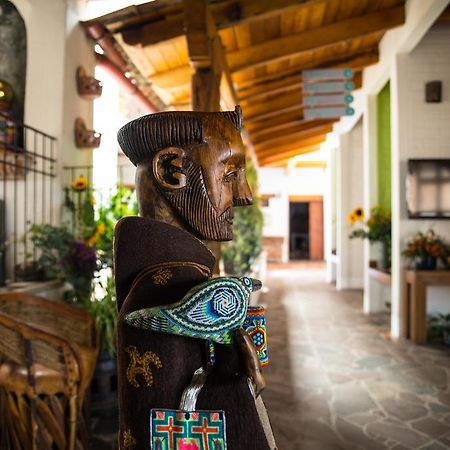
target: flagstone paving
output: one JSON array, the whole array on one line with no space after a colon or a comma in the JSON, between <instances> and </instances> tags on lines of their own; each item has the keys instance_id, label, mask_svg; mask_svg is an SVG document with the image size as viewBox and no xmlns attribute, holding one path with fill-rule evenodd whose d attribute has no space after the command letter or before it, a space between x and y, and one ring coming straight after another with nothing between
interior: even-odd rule
<instances>
[{"instance_id":1,"label":"flagstone paving","mask_svg":"<svg viewBox=\"0 0 450 450\"><path fill-rule=\"evenodd\" d=\"M367 316L362 313L362 293L358 291L337 292L333 285L325 284L322 270L299 270L297 266L271 266L266 285L270 291L261 295L259 302L268 306L267 316L269 339L270 364L265 371L267 386L263 396L268 408L279 450L390 449L394 450L413 449L437 450L450 448L450 350L444 347L418 346L406 341L390 341L388 330L389 318L387 314Z\"/></svg>"}]
</instances>

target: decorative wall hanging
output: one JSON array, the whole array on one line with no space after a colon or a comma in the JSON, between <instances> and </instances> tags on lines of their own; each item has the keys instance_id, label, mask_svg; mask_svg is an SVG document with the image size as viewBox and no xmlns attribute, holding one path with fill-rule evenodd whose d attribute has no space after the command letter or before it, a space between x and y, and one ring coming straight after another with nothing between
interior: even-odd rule
<instances>
[{"instance_id":1,"label":"decorative wall hanging","mask_svg":"<svg viewBox=\"0 0 450 450\"><path fill-rule=\"evenodd\" d=\"M77 91L80 97L84 98L88 100L92 100L101 96L102 92L103 84L102 82L87 74L86 70L82 67L78 67L76 74Z\"/></svg>"},{"instance_id":2,"label":"decorative wall hanging","mask_svg":"<svg viewBox=\"0 0 450 450\"><path fill-rule=\"evenodd\" d=\"M89 130L87 129L83 119L77 118L75 122L75 141L77 148L99 148L101 141L101 134L93 130Z\"/></svg>"}]
</instances>

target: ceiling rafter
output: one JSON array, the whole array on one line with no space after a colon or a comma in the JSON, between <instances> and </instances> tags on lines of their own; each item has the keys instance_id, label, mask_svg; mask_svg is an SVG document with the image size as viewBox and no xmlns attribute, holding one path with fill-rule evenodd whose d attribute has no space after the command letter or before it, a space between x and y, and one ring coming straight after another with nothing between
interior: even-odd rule
<instances>
[{"instance_id":1,"label":"ceiling rafter","mask_svg":"<svg viewBox=\"0 0 450 450\"><path fill-rule=\"evenodd\" d=\"M332 129L332 123L330 122L323 123L314 121L301 125L293 125L290 127L275 133L274 132L260 135L259 139L253 139L255 151L261 151L269 147L280 145L285 141L294 140L300 140L303 138L329 133Z\"/></svg>"},{"instance_id":2,"label":"ceiling rafter","mask_svg":"<svg viewBox=\"0 0 450 450\"><path fill-rule=\"evenodd\" d=\"M252 130L252 134L253 142L258 143L264 141L264 136L267 140L267 138L284 132L284 130L295 127L298 131L310 129L315 127L322 126L328 124L332 124L335 120L327 119L320 119L312 121L310 120L305 120L294 117L285 116L283 123L277 124L267 124L267 126L260 129L258 128Z\"/></svg>"},{"instance_id":3,"label":"ceiling rafter","mask_svg":"<svg viewBox=\"0 0 450 450\"><path fill-rule=\"evenodd\" d=\"M289 150L282 150L278 151L272 155L263 158L258 156L258 160L261 166L265 165L276 164L281 161L286 160L299 155L308 153L316 151L320 149L320 146L324 140L324 138L321 142L320 139L317 143L313 143L308 145L299 145Z\"/></svg>"},{"instance_id":4,"label":"ceiling rafter","mask_svg":"<svg viewBox=\"0 0 450 450\"><path fill-rule=\"evenodd\" d=\"M283 94L296 91L302 91L303 81L301 75L296 75L298 76L288 78L274 83L269 83L259 86L259 93L244 97L239 97L239 102L244 109L246 105L250 104L254 105L269 99L271 97L278 94ZM352 82L355 84L355 89L359 89L362 85L362 73L359 71L354 74ZM260 89L265 86L264 90Z\"/></svg>"},{"instance_id":5,"label":"ceiling rafter","mask_svg":"<svg viewBox=\"0 0 450 450\"><path fill-rule=\"evenodd\" d=\"M253 68L260 67L270 62L278 61L315 49L386 30L403 24L405 19L404 6L399 6L374 12L305 31L271 40L243 49L226 53L231 73Z\"/></svg>"},{"instance_id":6,"label":"ceiling rafter","mask_svg":"<svg viewBox=\"0 0 450 450\"><path fill-rule=\"evenodd\" d=\"M268 19L274 15L291 10L293 11L303 6L309 6L315 3L325 3L327 0L233 0L216 3L210 5L216 28L219 30L231 27L235 25ZM163 15L161 9L153 14L149 11L143 15L141 21L136 21L126 25L114 29L114 32L120 32L125 42L129 45L140 45L144 46L155 45L161 42L184 35L184 30L182 6L180 1L180 10L171 10L172 14Z\"/></svg>"},{"instance_id":7,"label":"ceiling rafter","mask_svg":"<svg viewBox=\"0 0 450 450\"><path fill-rule=\"evenodd\" d=\"M378 51L374 48L369 48L357 53L348 51L343 54L339 54L332 60L325 58L319 58L313 59L306 64L294 67L282 72L279 72L261 77L255 77L244 79L236 77L237 74L232 75L232 81L239 87L238 96L252 95L252 92L260 93L263 88L258 84L284 78L300 72L304 70L323 66L332 67L348 67L356 70L360 70L367 66L378 62ZM189 83L193 70L191 66L187 65L151 75L151 81L160 88L169 89L179 85Z\"/></svg>"},{"instance_id":8,"label":"ceiling rafter","mask_svg":"<svg viewBox=\"0 0 450 450\"><path fill-rule=\"evenodd\" d=\"M321 131L312 132L302 136L302 134L296 134L282 138L272 140L271 145L268 144L261 148L261 146L254 146L257 156L263 159L266 157L280 153L296 149L300 146L319 145L326 139L326 134L332 130L328 131L319 130Z\"/></svg>"}]
</instances>

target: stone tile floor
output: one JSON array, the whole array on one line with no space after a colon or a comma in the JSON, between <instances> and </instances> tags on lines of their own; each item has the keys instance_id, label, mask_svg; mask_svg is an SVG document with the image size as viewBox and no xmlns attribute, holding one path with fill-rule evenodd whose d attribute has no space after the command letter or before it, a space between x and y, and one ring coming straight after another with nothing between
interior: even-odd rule
<instances>
[{"instance_id":1,"label":"stone tile floor","mask_svg":"<svg viewBox=\"0 0 450 450\"><path fill-rule=\"evenodd\" d=\"M266 285L269 290L261 296L260 301L268 306L269 347L271 362L265 373L268 385L263 394L271 419L279 450L393 449L399 450L420 448L430 450L450 449L450 350L443 348L413 345L407 342L394 342L389 340L389 316L385 314L367 316L362 313L362 294L358 291L337 292L334 287L324 282L323 264L294 264L270 266ZM93 450L116 450L117 415L113 412L109 417L93 418Z\"/></svg>"},{"instance_id":2,"label":"stone tile floor","mask_svg":"<svg viewBox=\"0 0 450 450\"><path fill-rule=\"evenodd\" d=\"M310 270L304 270L307 265L270 266L266 285L269 290L261 296L260 302L268 306L268 323L270 364L265 373L268 385L263 394L271 419L279 450L390 449L394 450L417 449L437 450L450 448L450 351L444 347L418 346L405 341L390 341L388 332L389 316L385 314L367 316L362 313L362 293L358 291L337 292L334 287L324 282L324 272L316 265Z\"/></svg>"}]
</instances>

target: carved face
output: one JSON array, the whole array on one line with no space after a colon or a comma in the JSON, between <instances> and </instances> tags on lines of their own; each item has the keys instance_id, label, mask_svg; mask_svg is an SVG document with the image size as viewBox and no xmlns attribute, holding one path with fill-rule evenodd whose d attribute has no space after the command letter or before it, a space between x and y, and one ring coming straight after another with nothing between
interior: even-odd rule
<instances>
[{"instance_id":1,"label":"carved face","mask_svg":"<svg viewBox=\"0 0 450 450\"><path fill-rule=\"evenodd\" d=\"M205 240L224 241L233 239L233 206L242 206L252 204L251 192L245 174L245 151L240 134L231 124L223 120L215 123L214 131L206 129L204 135L204 143L191 146L185 150L177 148L168 148L160 151L153 160L153 173L161 191L169 203L197 237Z\"/></svg>"}]
</instances>

